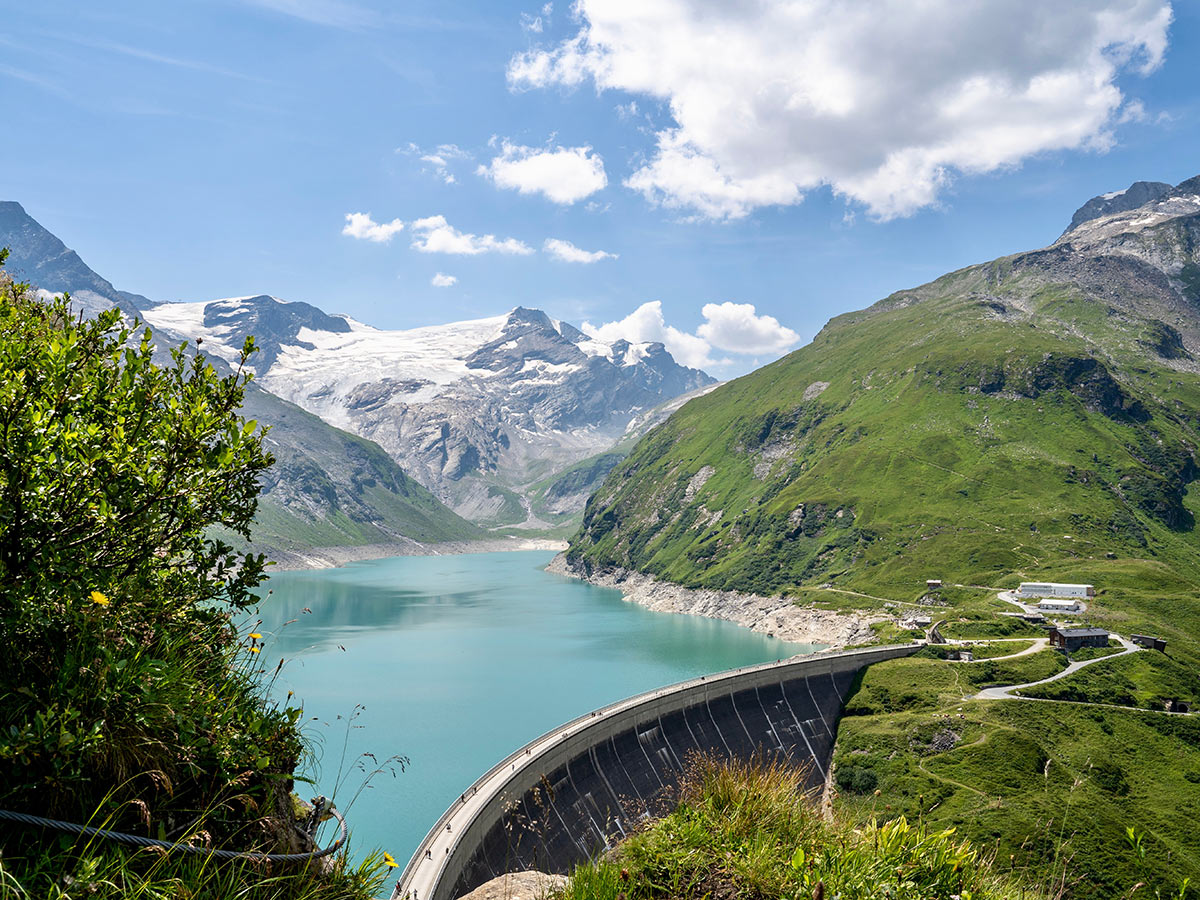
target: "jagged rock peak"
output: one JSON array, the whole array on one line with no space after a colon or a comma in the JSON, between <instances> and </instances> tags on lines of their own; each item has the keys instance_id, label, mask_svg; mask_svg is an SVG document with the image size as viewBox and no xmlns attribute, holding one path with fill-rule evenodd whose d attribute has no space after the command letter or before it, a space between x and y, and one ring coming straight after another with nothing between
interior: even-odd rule
<instances>
[{"instance_id":1,"label":"jagged rock peak","mask_svg":"<svg viewBox=\"0 0 1200 900\"><path fill-rule=\"evenodd\" d=\"M1107 193L1094 197L1075 211L1070 223L1064 232L1064 236L1084 223L1110 214L1132 210L1159 199L1173 191L1172 185L1160 182L1137 181L1124 190Z\"/></svg>"}]
</instances>

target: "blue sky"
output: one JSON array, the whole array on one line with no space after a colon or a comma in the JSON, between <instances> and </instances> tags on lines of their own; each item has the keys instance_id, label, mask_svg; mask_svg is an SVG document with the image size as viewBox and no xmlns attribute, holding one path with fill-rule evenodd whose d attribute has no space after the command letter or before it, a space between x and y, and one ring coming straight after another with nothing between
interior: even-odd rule
<instances>
[{"instance_id":1,"label":"blue sky","mask_svg":"<svg viewBox=\"0 0 1200 900\"><path fill-rule=\"evenodd\" d=\"M0 148L0 199L16 200L118 287L164 300L194 300L266 292L393 329L491 315L525 304L610 336L665 339L676 356L723 376L739 374L809 340L827 319L958 267L1052 242L1085 199L1143 179L1176 182L1200 173L1200 4L1158 0L962 3L934 0L921 6L880 0L729 4L702 0L380 3L363 0L233 0L34 4L0 1L0 104L8 129Z\"/></svg>"}]
</instances>

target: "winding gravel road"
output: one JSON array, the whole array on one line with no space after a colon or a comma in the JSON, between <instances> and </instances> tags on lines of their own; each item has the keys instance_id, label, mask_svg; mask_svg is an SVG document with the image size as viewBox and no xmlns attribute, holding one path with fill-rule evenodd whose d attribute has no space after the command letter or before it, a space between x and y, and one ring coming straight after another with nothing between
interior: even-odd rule
<instances>
[{"instance_id":1,"label":"winding gravel road","mask_svg":"<svg viewBox=\"0 0 1200 900\"><path fill-rule=\"evenodd\" d=\"M1121 652L1091 659L1071 663L1059 673L1044 679L1022 684L987 688L975 695L974 699L1036 699L1034 698L1023 698L1013 693L1024 689L1062 679L1085 667L1133 653L1138 652L1143 649L1125 638L1115 634L1111 636L1120 642L1124 648Z\"/></svg>"}]
</instances>

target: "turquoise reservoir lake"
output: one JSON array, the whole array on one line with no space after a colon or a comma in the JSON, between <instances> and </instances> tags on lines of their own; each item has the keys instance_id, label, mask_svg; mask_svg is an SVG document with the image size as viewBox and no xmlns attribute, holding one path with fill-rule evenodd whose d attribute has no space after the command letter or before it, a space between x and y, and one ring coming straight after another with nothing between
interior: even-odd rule
<instances>
[{"instance_id":1,"label":"turquoise reservoir lake","mask_svg":"<svg viewBox=\"0 0 1200 900\"><path fill-rule=\"evenodd\" d=\"M309 736L318 744L317 789L298 783L301 796L335 795L339 809L347 811L355 858L376 847L390 851L403 865L441 812L490 766L528 741L567 720L624 697L703 674L810 652L815 646L780 641L722 621L650 611L622 600L619 592L543 572L550 552L512 552L377 560L326 570L282 572L272 577L262 611L265 646L260 658L269 676L281 657L286 661L272 691L282 701L290 689L302 703ZM362 753L371 753L382 763L395 753L410 758L406 772L380 774L350 803L374 763Z\"/></svg>"}]
</instances>

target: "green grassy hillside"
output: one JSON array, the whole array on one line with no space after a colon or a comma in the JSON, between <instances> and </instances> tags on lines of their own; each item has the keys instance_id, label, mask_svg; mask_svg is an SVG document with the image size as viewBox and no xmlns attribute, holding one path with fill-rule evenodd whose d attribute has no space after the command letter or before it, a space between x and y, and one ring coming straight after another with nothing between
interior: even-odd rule
<instances>
[{"instance_id":1,"label":"green grassy hillside","mask_svg":"<svg viewBox=\"0 0 1200 900\"><path fill-rule=\"evenodd\" d=\"M1049 284L1005 260L950 275L923 289L920 303L893 298L864 313L836 318L803 350L691 402L643 440L592 499L570 555L585 565L622 565L690 585L777 593L831 579L869 589L909 588L927 576L989 584L1014 572L1085 566L1102 582L1105 570L1141 577L1129 560L1166 561L1190 589L1200 572L1188 484L1195 476L1200 376L1144 348L1156 325L1116 310L1069 283Z\"/></svg>"},{"instance_id":2,"label":"green grassy hillside","mask_svg":"<svg viewBox=\"0 0 1200 900\"><path fill-rule=\"evenodd\" d=\"M850 701L837 738L839 805L861 820L901 813L954 827L997 852L997 859L1072 897L1114 897L1141 881L1171 897L1200 872L1191 822L1200 799L1200 738L1195 719L1165 714L1166 701L1200 702L1200 538L1197 533L1200 420L1200 179L1145 207L1084 223L1048 248L964 269L831 321L807 347L691 402L640 441L591 499L566 557L578 573L630 568L689 586L780 594L823 609L862 609L894 616L875 627L881 640L922 638L901 624L905 614L930 614L948 638L1016 638L1012 653L1045 632L1016 618L996 592L1025 580L1091 582L1099 589L1085 618L1124 635L1139 632L1165 636L1168 651L1120 656L1024 692L1043 701L971 699L988 684L1018 685L1059 673L1066 661L1054 651L966 664L932 657L874 665ZM1002 657L1004 646L980 644L978 656ZM927 598L927 578L943 579L947 588Z\"/></svg>"},{"instance_id":3,"label":"green grassy hillside","mask_svg":"<svg viewBox=\"0 0 1200 900\"><path fill-rule=\"evenodd\" d=\"M483 530L458 516L405 473L377 444L336 428L292 404L252 386L247 392L242 414L271 427L264 442L277 461L266 475L252 532L255 549L270 556L273 551L301 551L312 548L394 542L408 538L423 542L466 540L487 536Z\"/></svg>"}]
</instances>

